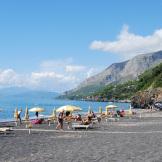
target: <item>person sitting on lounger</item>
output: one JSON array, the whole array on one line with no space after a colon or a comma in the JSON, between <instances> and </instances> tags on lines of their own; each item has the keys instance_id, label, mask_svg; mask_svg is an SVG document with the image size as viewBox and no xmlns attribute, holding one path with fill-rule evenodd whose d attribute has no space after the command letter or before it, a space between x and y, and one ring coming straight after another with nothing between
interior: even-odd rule
<instances>
[{"instance_id":1,"label":"person sitting on lounger","mask_svg":"<svg viewBox=\"0 0 162 162\"><path fill-rule=\"evenodd\" d=\"M80 114L78 114L75 119L77 120L75 121L82 121L82 118Z\"/></svg>"},{"instance_id":2,"label":"person sitting on lounger","mask_svg":"<svg viewBox=\"0 0 162 162\"><path fill-rule=\"evenodd\" d=\"M89 116L87 116L87 118L81 121L83 122L81 124L87 125L91 123L92 122L92 118Z\"/></svg>"},{"instance_id":3,"label":"person sitting on lounger","mask_svg":"<svg viewBox=\"0 0 162 162\"><path fill-rule=\"evenodd\" d=\"M38 119L32 120L32 124L43 124L41 123L45 120L41 118L42 119Z\"/></svg>"},{"instance_id":4,"label":"person sitting on lounger","mask_svg":"<svg viewBox=\"0 0 162 162\"><path fill-rule=\"evenodd\" d=\"M96 115L92 110L92 118L95 118L96 116Z\"/></svg>"}]
</instances>

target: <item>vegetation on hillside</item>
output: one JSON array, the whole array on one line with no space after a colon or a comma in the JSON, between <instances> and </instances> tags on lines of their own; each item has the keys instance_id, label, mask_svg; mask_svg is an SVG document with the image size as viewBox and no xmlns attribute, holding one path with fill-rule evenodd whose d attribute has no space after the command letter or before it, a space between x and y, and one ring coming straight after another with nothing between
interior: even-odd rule
<instances>
[{"instance_id":1,"label":"vegetation on hillside","mask_svg":"<svg viewBox=\"0 0 162 162\"><path fill-rule=\"evenodd\" d=\"M104 89L93 94L93 96L100 96L100 98L105 98L105 96L108 100L115 99L130 99L136 92L143 91L148 89L152 89L160 87L162 87L162 63L153 68L144 72L144 73L139 76L137 80L131 81L126 82L126 83L114 85L114 84L109 85L104 88Z\"/></svg>"},{"instance_id":2,"label":"vegetation on hillside","mask_svg":"<svg viewBox=\"0 0 162 162\"><path fill-rule=\"evenodd\" d=\"M66 99L75 100L79 100L87 97L88 96L92 95L96 92L104 88L105 87L103 87L99 85L89 85L91 86L87 86L75 91L68 91L66 92L62 95L57 98L61 99L65 99L66 97Z\"/></svg>"}]
</instances>

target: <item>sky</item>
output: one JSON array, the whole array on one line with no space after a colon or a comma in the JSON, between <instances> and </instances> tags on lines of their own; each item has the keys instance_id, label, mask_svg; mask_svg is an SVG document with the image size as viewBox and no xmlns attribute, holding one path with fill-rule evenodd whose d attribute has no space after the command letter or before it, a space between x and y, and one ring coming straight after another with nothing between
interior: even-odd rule
<instances>
[{"instance_id":1,"label":"sky","mask_svg":"<svg viewBox=\"0 0 162 162\"><path fill-rule=\"evenodd\" d=\"M162 50L162 23L161 19L162 11L162 0L138 0L134 1L126 0L22 0L1 0L0 3L0 88L13 87L23 87L33 89L50 91L61 92L74 88L87 78L100 72L109 66L113 63L124 61L143 53L147 53Z\"/></svg>"}]
</instances>

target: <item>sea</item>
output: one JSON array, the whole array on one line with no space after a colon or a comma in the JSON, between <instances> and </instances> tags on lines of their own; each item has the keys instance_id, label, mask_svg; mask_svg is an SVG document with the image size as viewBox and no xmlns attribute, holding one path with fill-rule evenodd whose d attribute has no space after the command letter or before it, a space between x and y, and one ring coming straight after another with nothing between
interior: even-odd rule
<instances>
[{"instance_id":1,"label":"sea","mask_svg":"<svg viewBox=\"0 0 162 162\"><path fill-rule=\"evenodd\" d=\"M46 110L40 114L46 116L47 116L52 114L53 110L65 105L72 105L79 106L82 110L83 111L79 112L80 114L85 113L88 111L89 107L95 112L98 112L100 106L104 112L107 105L116 105L118 110L123 110L129 109L130 105L130 103L110 102L98 102L86 101L66 100L62 100L54 99L54 98L50 96L46 96L34 97L26 96L20 97L22 96L17 97L13 96L8 96L10 97L4 97L0 98L0 122L7 121L13 121L14 119L14 112L17 107L19 111L21 108L22 110L22 115L21 113L22 119L24 116L26 107L28 107L28 109L35 107L42 107ZM36 115L34 113L30 112L29 114L30 118L32 118Z\"/></svg>"}]
</instances>

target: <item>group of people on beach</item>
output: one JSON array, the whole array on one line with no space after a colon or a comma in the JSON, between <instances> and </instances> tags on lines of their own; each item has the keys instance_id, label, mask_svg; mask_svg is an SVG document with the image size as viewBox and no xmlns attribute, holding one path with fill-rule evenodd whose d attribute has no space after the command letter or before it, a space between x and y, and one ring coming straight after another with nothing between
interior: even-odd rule
<instances>
[{"instance_id":1,"label":"group of people on beach","mask_svg":"<svg viewBox=\"0 0 162 162\"><path fill-rule=\"evenodd\" d=\"M57 117L57 124L56 129L64 130L63 129L64 121L66 121L68 126L68 129L70 129L70 124L72 120L78 122L78 123L83 125L87 125L91 123L92 123L92 119L97 117L98 122L100 122L101 120L99 121L99 119L93 111L91 111L86 115L83 117L82 118L81 114L77 114L76 116L72 116L72 113L68 111L65 112L63 109L61 112L60 111ZM115 114L118 116L123 117L125 114L124 110L122 111L117 110ZM21 116L22 108L19 112L18 110L18 117L17 117L20 122L21 125L22 123ZM38 112L35 113L35 114L38 120ZM38 124L40 124L39 122Z\"/></svg>"},{"instance_id":2,"label":"group of people on beach","mask_svg":"<svg viewBox=\"0 0 162 162\"><path fill-rule=\"evenodd\" d=\"M22 113L22 109L21 109L18 111L17 118L19 121L21 126L22 123L21 114ZM38 117L39 113L37 111L35 114L38 120Z\"/></svg>"},{"instance_id":3,"label":"group of people on beach","mask_svg":"<svg viewBox=\"0 0 162 162\"><path fill-rule=\"evenodd\" d=\"M85 116L85 118L82 118L81 114L77 114L77 115L73 117L70 112L66 111L68 112L64 113L64 110L62 111L58 114L57 120L58 124L57 123L56 129L58 129L63 130L63 126L64 120L66 120L68 125L68 130L69 128L70 120L73 120L80 123L80 124L87 125L91 123L92 122L92 118L95 118L96 116L94 112L92 111Z\"/></svg>"}]
</instances>

